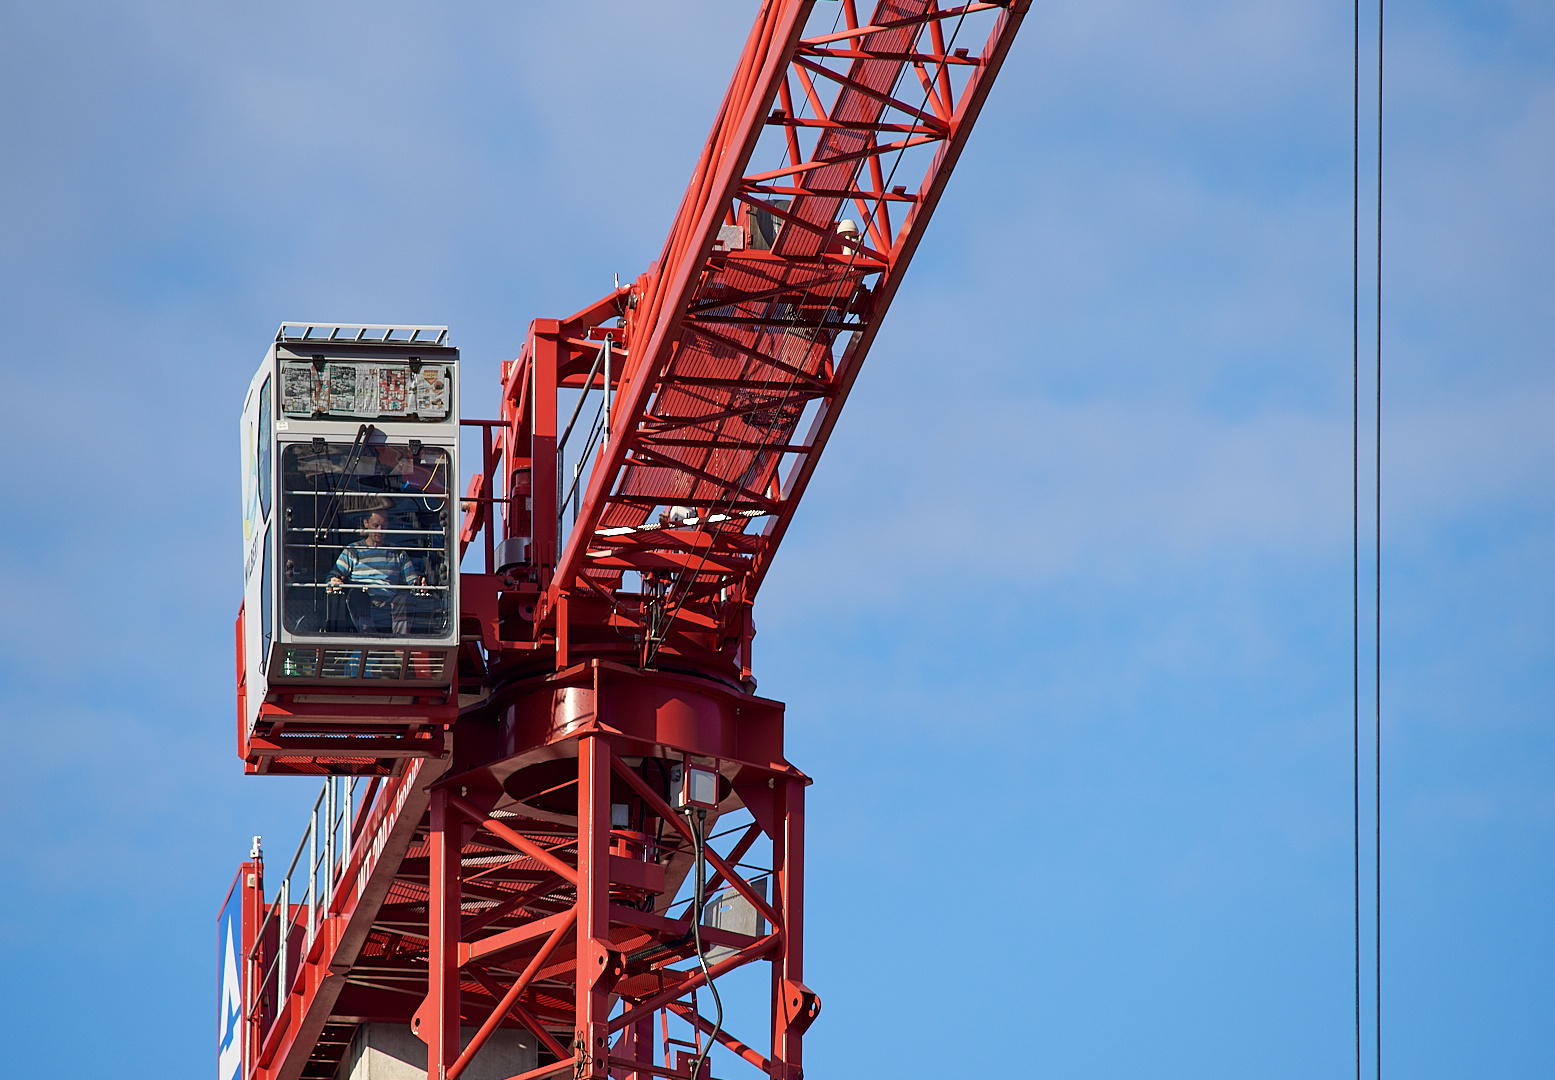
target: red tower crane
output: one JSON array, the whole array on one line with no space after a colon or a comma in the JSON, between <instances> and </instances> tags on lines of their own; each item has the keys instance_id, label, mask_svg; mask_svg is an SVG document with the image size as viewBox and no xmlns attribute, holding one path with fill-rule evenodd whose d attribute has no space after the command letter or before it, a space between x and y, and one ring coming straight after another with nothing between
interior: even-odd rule
<instances>
[{"instance_id":1,"label":"red tower crane","mask_svg":"<svg viewBox=\"0 0 1555 1080\"><path fill-rule=\"evenodd\" d=\"M863 16L852 1L764 0L660 256L642 275L567 318L534 320L518 358L502 366L499 419L458 419L459 359L443 328L285 324L265 360L246 411L248 589L237 627L240 755L248 772L327 776L295 860L270 886L257 840L222 913L221 1080L399 1076L587 1080L707 1077L714 1045L776 1080L801 1080L803 1035L821 1008L804 975L804 774L784 756L784 705L755 695L751 612L755 597L1030 2L942 4L937 0L883 0ZM769 965L766 1030L735 1035L724 1025L717 979L755 962ZM462 496L455 492L459 425L479 431L482 461ZM456 570L472 544L483 571Z\"/></svg>"}]
</instances>

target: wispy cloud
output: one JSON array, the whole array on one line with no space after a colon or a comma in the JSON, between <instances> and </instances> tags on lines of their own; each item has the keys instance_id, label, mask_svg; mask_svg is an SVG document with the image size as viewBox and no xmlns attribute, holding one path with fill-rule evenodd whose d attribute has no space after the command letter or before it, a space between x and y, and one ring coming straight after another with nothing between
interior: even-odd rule
<instances>
[{"instance_id":1,"label":"wispy cloud","mask_svg":"<svg viewBox=\"0 0 1555 1080\"><path fill-rule=\"evenodd\" d=\"M882 933L840 934L855 898L901 889L937 912L991 903L1033 943L955 974L1025 988L1038 967L1095 1010L1042 998L1061 1023L1033 1036L1076 1073L1094 1072L1126 985L1133 1042L1107 1051L1119 1075L1280 1075L1260 1047L1285 1046L1291 1076L1343 1066L1343 1039L1309 1039L1344 986L1348 837L1350 446L1350 7L1317 2L1035 4L757 607L762 685L790 696L794 751L815 774L818 971L863 1022L882 985L923 983ZM169 2L16 6L0 12L0 432L0 714L9 737L6 864L20 869L0 927L7 965L52 971L42 943L86 931L126 984L162 1000L168 1027L104 1027L119 1059L205 1067L208 952L198 927L253 832L290 837L299 785L242 781L231 751L230 629L237 602L236 416L249 375L280 318L336 316L450 323L465 352L472 410L492 409L496 361L513 356L529 318L570 312L655 258L747 29L752 4L276 5L242 10ZM1548 718L1555 693L1552 323L1555 319L1555 15L1545 2L1420 4L1391 14L1385 474L1390 735L1408 870L1444 915L1408 931L1420 956L1496 914L1477 955L1441 961L1501 1013L1478 1069L1531 1075L1546 1061L1547 985L1504 997L1515 941L1538 940L1544 914L1507 865L1549 875ZM925 851L997 868L984 895L957 893ZM17 1024L66 1039L35 1002L8 995ZM1449 1000L1428 987L1398 999L1413 1024ZM130 911L167 929L149 937L118 912L125 879L139 889ZM864 1066L841 1038L817 1043L835 1064ZM1427 1033L1435 1061L1454 1061L1448 1036ZM1200 1003L1188 1018L1163 1003L1186 995ZM946 1065L926 1049L902 1070ZM49 1069L90 1076L85 1057Z\"/></svg>"}]
</instances>

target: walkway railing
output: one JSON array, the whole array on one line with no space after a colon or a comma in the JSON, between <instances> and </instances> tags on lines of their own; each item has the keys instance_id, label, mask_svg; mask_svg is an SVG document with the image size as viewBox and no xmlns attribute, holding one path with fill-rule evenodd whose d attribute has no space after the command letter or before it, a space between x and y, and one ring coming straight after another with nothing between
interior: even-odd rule
<instances>
[{"instance_id":1,"label":"walkway railing","mask_svg":"<svg viewBox=\"0 0 1555 1080\"><path fill-rule=\"evenodd\" d=\"M251 995L251 1021L259 1023L261 1040L279 1011L299 969L298 958L306 955L331 907L339 886L352 863L352 849L369 815L381 778L327 777L314 804L307 828L287 869L281 877L273 901L268 904L249 959L264 964L259 984Z\"/></svg>"}]
</instances>

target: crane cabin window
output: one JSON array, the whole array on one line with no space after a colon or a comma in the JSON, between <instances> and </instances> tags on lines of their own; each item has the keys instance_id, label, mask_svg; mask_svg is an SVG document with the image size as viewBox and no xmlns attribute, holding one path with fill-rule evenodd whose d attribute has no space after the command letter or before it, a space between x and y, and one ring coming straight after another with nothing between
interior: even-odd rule
<instances>
[{"instance_id":1,"label":"crane cabin window","mask_svg":"<svg viewBox=\"0 0 1555 1080\"><path fill-rule=\"evenodd\" d=\"M282 446L280 478L283 498L282 585L282 627L290 634L300 636L415 639L446 639L451 632L452 594L455 578L448 450L407 443L338 442L316 439Z\"/></svg>"},{"instance_id":2,"label":"crane cabin window","mask_svg":"<svg viewBox=\"0 0 1555 1080\"><path fill-rule=\"evenodd\" d=\"M372 419L401 422L442 422L448 419L453 395L453 371L451 365L424 363L414 359L359 361L326 360L321 357L311 361L286 361L281 364L281 412L288 417Z\"/></svg>"},{"instance_id":3,"label":"crane cabin window","mask_svg":"<svg viewBox=\"0 0 1555 1080\"><path fill-rule=\"evenodd\" d=\"M257 494L260 510L260 520L268 523L272 502L272 479L271 475L273 431L272 427L271 380L267 378L263 384L259 404L259 430L257 446Z\"/></svg>"}]
</instances>

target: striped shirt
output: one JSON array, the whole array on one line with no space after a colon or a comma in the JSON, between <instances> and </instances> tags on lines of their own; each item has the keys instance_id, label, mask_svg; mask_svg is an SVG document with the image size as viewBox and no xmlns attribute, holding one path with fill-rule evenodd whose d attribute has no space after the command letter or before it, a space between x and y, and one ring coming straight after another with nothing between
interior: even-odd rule
<instances>
[{"instance_id":1,"label":"striped shirt","mask_svg":"<svg viewBox=\"0 0 1555 1080\"><path fill-rule=\"evenodd\" d=\"M377 585L418 585L424 582L411 561L402 550L356 542L343 549L334 567L333 575L343 581L370 586ZM368 594L373 600L384 601L394 598L395 590L369 588Z\"/></svg>"}]
</instances>

